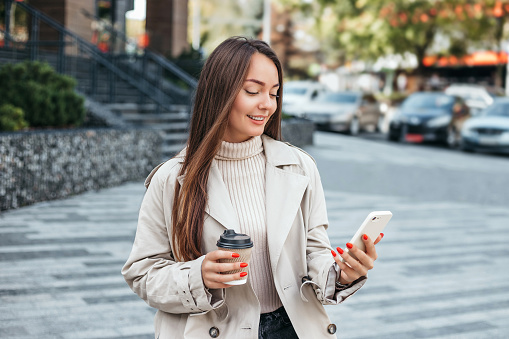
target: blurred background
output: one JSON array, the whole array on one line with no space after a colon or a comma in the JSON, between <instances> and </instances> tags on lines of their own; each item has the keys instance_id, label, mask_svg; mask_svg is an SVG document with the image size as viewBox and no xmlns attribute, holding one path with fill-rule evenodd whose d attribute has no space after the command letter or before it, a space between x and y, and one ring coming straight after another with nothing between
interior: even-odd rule
<instances>
[{"instance_id":1,"label":"blurred background","mask_svg":"<svg viewBox=\"0 0 509 339\"><path fill-rule=\"evenodd\" d=\"M184 119L202 65L208 54L225 38L236 35L258 38L269 42L282 61L287 87L284 97L284 117L304 118L315 122L318 128L354 134L372 129L387 134L387 139L395 141L439 141L468 150L497 148L503 151L507 148L507 142L498 140L495 148L492 135L480 135L484 140L473 139L472 128L492 127L484 121L461 134L464 121L479 114L499 97L505 96L508 61L508 25L509 2L503 1L368 1L294 0L160 1L148 2L140 0L122 1L107 0L83 1L64 0L56 1L33 0L29 1L4 1L0 6L0 30L1 62L10 63L24 60L48 62L57 72L73 77L78 92L88 99L99 102L126 122L150 123L129 113L140 113L140 104L145 104L144 113L154 107L154 113L180 113ZM408 102L410 109L399 110L403 101L413 92L441 92L454 98L447 104L432 104L428 99L424 108L415 101ZM81 113L73 120L27 121L15 128L81 124L93 119L94 113ZM175 129L172 137L164 135L163 154L170 155L180 149L186 137L185 128ZM453 112L455 123L445 118L428 126L407 129L409 116L426 123L432 117ZM2 101L23 109L16 99L6 99ZM348 91L347 95L325 93ZM449 97L433 96L439 101ZM31 120L31 112L23 112Z\"/></svg>"}]
</instances>

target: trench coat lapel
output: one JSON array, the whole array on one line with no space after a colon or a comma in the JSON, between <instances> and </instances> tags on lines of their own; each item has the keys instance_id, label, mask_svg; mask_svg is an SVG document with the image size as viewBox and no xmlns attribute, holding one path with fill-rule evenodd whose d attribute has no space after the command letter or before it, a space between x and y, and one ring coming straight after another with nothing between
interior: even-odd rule
<instances>
[{"instance_id":1,"label":"trench coat lapel","mask_svg":"<svg viewBox=\"0 0 509 339\"><path fill-rule=\"evenodd\" d=\"M238 234L240 231L239 222L229 196L227 189L217 165L214 160L211 166L207 186L208 201L205 210L206 214L213 218L224 227L230 229L234 229ZM178 176L178 182L182 185L185 175Z\"/></svg>"},{"instance_id":2,"label":"trench coat lapel","mask_svg":"<svg viewBox=\"0 0 509 339\"><path fill-rule=\"evenodd\" d=\"M270 258L273 272L275 272L282 249L299 209L304 194L309 182L309 178L303 175L286 170L280 167L291 165L295 165L299 164L297 157L287 146L263 135L262 138L267 159L266 172L266 199L267 221L267 235Z\"/></svg>"},{"instance_id":3,"label":"trench coat lapel","mask_svg":"<svg viewBox=\"0 0 509 339\"><path fill-rule=\"evenodd\" d=\"M297 213L310 179L303 175L284 169L284 166L299 165L300 161L288 146L265 135L261 135L266 157L266 195L267 237L272 269L276 269L278 260L287 237ZM211 167L207 186L208 198L206 213L226 228L234 229L236 232L240 232L239 222L229 196L227 189L217 165L214 160ZM185 174L177 178L182 185Z\"/></svg>"}]
</instances>

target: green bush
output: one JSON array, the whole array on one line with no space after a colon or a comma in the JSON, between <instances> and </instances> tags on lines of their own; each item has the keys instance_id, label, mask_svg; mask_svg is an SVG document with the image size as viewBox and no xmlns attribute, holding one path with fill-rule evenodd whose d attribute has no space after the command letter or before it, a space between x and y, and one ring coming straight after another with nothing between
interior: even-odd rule
<instances>
[{"instance_id":1,"label":"green bush","mask_svg":"<svg viewBox=\"0 0 509 339\"><path fill-rule=\"evenodd\" d=\"M0 131L17 131L28 127L28 123L24 118L24 113L22 109L14 106L10 104L4 104L0 106Z\"/></svg>"},{"instance_id":2,"label":"green bush","mask_svg":"<svg viewBox=\"0 0 509 339\"><path fill-rule=\"evenodd\" d=\"M83 121L85 116L84 99L73 91L77 82L71 77L59 74L48 64L36 61L16 64L7 64L0 68L0 104L9 104L22 109L25 113L25 118L31 127L48 127L79 126Z\"/></svg>"}]
</instances>

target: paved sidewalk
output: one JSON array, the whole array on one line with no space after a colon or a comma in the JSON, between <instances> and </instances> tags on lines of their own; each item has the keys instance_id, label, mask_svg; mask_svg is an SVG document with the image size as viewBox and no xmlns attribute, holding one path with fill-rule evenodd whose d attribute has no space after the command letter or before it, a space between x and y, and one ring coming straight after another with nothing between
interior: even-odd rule
<instances>
[{"instance_id":1,"label":"paved sidewalk","mask_svg":"<svg viewBox=\"0 0 509 339\"><path fill-rule=\"evenodd\" d=\"M153 338L153 326L152 319L155 312L131 291L120 274L120 270L128 256L134 236L138 211L144 191L143 183L130 183L119 187L87 193L64 200L41 203L28 207L3 213L0 218L0 338Z\"/></svg>"},{"instance_id":2,"label":"paved sidewalk","mask_svg":"<svg viewBox=\"0 0 509 339\"><path fill-rule=\"evenodd\" d=\"M332 319L338 323L341 333L340 338L372 339L443 338L509 338L509 332L509 259L507 223L509 219L509 209L504 207L490 207L448 202L417 202L407 198L346 194L326 191L331 228L329 232L333 246L343 246L363 219L366 211L390 209L394 215L386 230L384 239L376 246L379 257L366 285L354 296L339 307L327 306L327 310Z\"/></svg>"},{"instance_id":3,"label":"paved sidewalk","mask_svg":"<svg viewBox=\"0 0 509 339\"><path fill-rule=\"evenodd\" d=\"M416 202L406 198L343 193L326 190L330 221L329 232L333 246L344 246L369 210L391 209L394 216L387 229L385 238L378 247L380 258L365 287L340 307L326 307L333 321L338 323L339 338L505 338L509 336L509 273L507 269L509 262L507 222L509 210L501 207L486 208L470 204ZM153 310L131 292L120 274L120 270L128 255L133 241L137 216L144 189L141 182L84 194L60 201L47 202L0 214L0 338L73 338L153 338Z\"/></svg>"}]
</instances>

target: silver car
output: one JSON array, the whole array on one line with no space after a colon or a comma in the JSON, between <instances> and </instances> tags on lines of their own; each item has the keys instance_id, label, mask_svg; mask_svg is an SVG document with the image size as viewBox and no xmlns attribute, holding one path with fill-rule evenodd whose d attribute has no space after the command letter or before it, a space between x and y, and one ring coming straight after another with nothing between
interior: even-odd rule
<instances>
[{"instance_id":1,"label":"silver car","mask_svg":"<svg viewBox=\"0 0 509 339\"><path fill-rule=\"evenodd\" d=\"M491 106L488 106L481 114L466 121L461 130L461 149L468 152L477 151L485 151L505 153L509 153L509 98L496 98Z\"/></svg>"},{"instance_id":2,"label":"silver car","mask_svg":"<svg viewBox=\"0 0 509 339\"><path fill-rule=\"evenodd\" d=\"M379 104L373 95L357 91L344 91L342 92L330 92L319 95L312 103L305 105L301 105L298 110L294 111L294 115L308 119L314 122L318 128L335 131L348 133L354 135L358 134L362 130L379 130L384 118L381 112Z\"/></svg>"},{"instance_id":3,"label":"silver car","mask_svg":"<svg viewBox=\"0 0 509 339\"><path fill-rule=\"evenodd\" d=\"M314 81L290 81L285 83L283 87L283 100L282 107L283 113L290 115L294 115L294 112L299 110L300 106L314 102L318 96L328 91L328 89L322 84L318 82Z\"/></svg>"}]
</instances>

